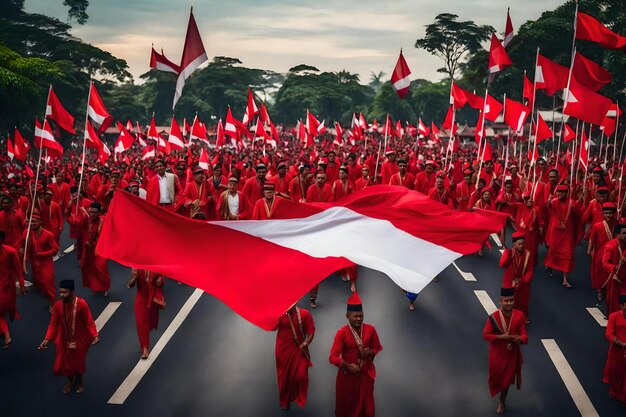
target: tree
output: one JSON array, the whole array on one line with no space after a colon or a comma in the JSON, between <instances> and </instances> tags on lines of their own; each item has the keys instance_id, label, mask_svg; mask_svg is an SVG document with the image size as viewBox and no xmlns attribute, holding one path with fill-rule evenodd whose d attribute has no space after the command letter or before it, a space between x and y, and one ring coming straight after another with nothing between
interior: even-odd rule
<instances>
[{"instance_id":1,"label":"tree","mask_svg":"<svg viewBox=\"0 0 626 417\"><path fill-rule=\"evenodd\" d=\"M374 91L378 91L378 89L382 86L383 82L383 78L386 74L385 72L381 71L377 73L376 73L372 71L371 74L370 83L368 84Z\"/></svg>"},{"instance_id":2,"label":"tree","mask_svg":"<svg viewBox=\"0 0 626 417\"><path fill-rule=\"evenodd\" d=\"M85 24L89 17L86 11L89 4L89 0L64 0L63 3L64 5L69 7L68 13L69 19L74 19L81 25Z\"/></svg>"},{"instance_id":3,"label":"tree","mask_svg":"<svg viewBox=\"0 0 626 417\"><path fill-rule=\"evenodd\" d=\"M387 113L395 120L400 120L407 121L416 119L416 115L415 112L409 103L412 95L411 89L404 99L400 99L396 92L392 87L390 81L383 84L379 89L372 103L372 108L368 115L369 119L385 120Z\"/></svg>"},{"instance_id":4,"label":"tree","mask_svg":"<svg viewBox=\"0 0 626 417\"><path fill-rule=\"evenodd\" d=\"M482 49L481 42L486 41L494 30L491 26L478 26L473 21L457 22L458 15L447 13L436 15L434 23L426 26L425 38L417 39L415 43L415 48L420 49L424 49L443 60L445 65L443 68L440 68L436 71L448 74L451 79L454 79L460 61L466 53L473 53Z\"/></svg>"}]
</instances>

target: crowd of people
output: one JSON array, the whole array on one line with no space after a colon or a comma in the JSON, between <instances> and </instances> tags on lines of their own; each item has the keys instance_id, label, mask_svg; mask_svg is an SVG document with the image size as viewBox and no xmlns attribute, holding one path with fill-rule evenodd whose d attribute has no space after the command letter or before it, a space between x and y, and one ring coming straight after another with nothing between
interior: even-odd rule
<instances>
[{"instance_id":1,"label":"crowd of people","mask_svg":"<svg viewBox=\"0 0 626 417\"><path fill-rule=\"evenodd\" d=\"M84 391L85 357L90 345L100 340L86 301L74 294L74 280L61 280L59 301L56 297L53 256L59 252L61 232L68 226L82 274L81 286L107 297L111 282L106 260L95 251L103 222L116 193L124 190L173 213L200 220L261 220L274 218L274 212L284 199L306 202L332 202L368 187L386 184L410 188L454 211L486 210L509 213L510 240L505 226L498 235L505 248L499 264L504 270L499 309L489 316L482 335L489 344L489 388L492 396L499 395L498 414L503 414L509 386L521 382L521 344L527 343L532 278L539 263L539 244L548 248L543 264L550 274L560 272L563 289L587 285L606 306L608 321L606 336L610 344L604 375L611 396L626 404L626 266L626 216L623 203L626 193L621 164L596 160L588 168L568 160L566 153L546 152L531 165L522 149L505 153L500 143L486 159L475 146L463 146L453 153L437 143L421 141L409 135L388 140L373 132L362 141L340 145L324 137L308 150L287 134L277 148L250 145L244 150L209 149L209 162L200 161L200 145L192 144L187 150L143 160L138 146L104 163L88 156L84 169L79 154L70 152L39 167L33 155L22 165L2 156L0 171L0 329L7 349L12 343L8 320L17 318L16 295L25 292L24 273L28 263L33 286L46 297L52 318L40 349L46 348L51 340L56 344L55 373L68 377L63 393ZM356 290L358 268L354 265L337 272L352 286L346 314L348 323L337 332L328 360L338 368L336 391L336 416L374 416L374 357L383 349L374 327L363 322L362 306ZM292 402L305 406L308 386L309 348L316 330L310 311L293 305L277 323L276 359L280 406L287 410ZM165 305L164 288L167 278L153 271L133 270L127 287L136 287L135 315L142 360L149 357L150 331L157 327L159 312ZM587 252L591 257L590 281L573 283L569 277L575 263L574 249L584 239L588 240ZM310 308L317 308L318 285L309 294ZM418 295L407 293L411 311Z\"/></svg>"}]
</instances>

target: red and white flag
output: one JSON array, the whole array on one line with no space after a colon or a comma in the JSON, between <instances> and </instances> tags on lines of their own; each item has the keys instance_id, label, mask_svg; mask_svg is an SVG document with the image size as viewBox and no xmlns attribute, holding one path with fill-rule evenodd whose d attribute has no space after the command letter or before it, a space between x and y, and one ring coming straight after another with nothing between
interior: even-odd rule
<instances>
[{"instance_id":1,"label":"red and white flag","mask_svg":"<svg viewBox=\"0 0 626 417\"><path fill-rule=\"evenodd\" d=\"M110 158L111 153L107 145L100 139L91 122L87 120L85 134L85 143L87 148L93 148L98 150L98 157L102 165Z\"/></svg>"},{"instance_id":2,"label":"red and white flag","mask_svg":"<svg viewBox=\"0 0 626 417\"><path fill-rule=\"evenodd\" d=\"M513 65L504 47L497 37L495 33L493 33L491 38L491 42L489 54L488 65L488 70L490 74L494 74L503 70L507 66Z\"/></svg>"},{"instance_id":3,"label":"red and white flag","mask_svg":"<svg viewBox=\"0 0 626 417\"><path fill-rule=\"evenodd\" d=\"M418 134L424 137L429 137L430 133L430 129L422 122L421 118L419 118L417 128Z\"/></svg>"},{"instance_id":4,"label":"red and white flag","mask_svg":"<svg viewBox=\"0 0 626 417\"><path fill-rule=\"evenodd\" d=\"M566 123L564 123L563 126L562 140L565 142L568 142L576 138L576 134L574 130Z\"/></svg>"},{"instance_id":5,"label":"red and white flag","mask_svg":"<svg viewBox=\"0 0 626 417\"><path fill-rule=\"evenodd\" d=\"M145 148L147 146L147 142L145 140L143 136L143 131L139 123L140 122L136 122L137 129L137 133L136 137L141 147Z\"/></svg>"},{"instance_id":6,"label":"red and white flag","mask_svg":"<svg viewBox=\"0 0 626 417\"><path fill-rule=\"evenodd\" d=\"M589 152L589 141L584 129L582 130L581 141L580 152L579 157L580 163L585 170L586 172L588 168Z\"/></svg>"},{"instance_id":7,"label":"red and white flag","mask_svg":"<svg viewBox=\"0 0 626 417\"><path fill-rule=\"evenodd\" d=\"M320 122L312 113L307 110L306 128L309 135L313 137L317 136L325 132L324 121Z\"/></svg>"},{"instance_id":8,"label":"red and white flag","mask_svg":"<svg viewBox=\"0 0 626 417\"><path fill-rule=\"evenodd\" d=\"M45 117L54 120L58 126L70 133L75 134L76 132L74 128L74 118L62 105L60 101L56 95L51 85L49 89L49 94L46 109Z\"/></svg>"},{"instance_id":9,"label":"red and white flag","mask_svg":"<svg viewBox=\"0 0 626 417\"><path fill-rule=\"evenodd\" d=\"M601 124L614 103L608 98L592 91L581 85L573 78L570 83L569 95L565 90L563 97L565 101L564 106L563 113L574 117L582 121L597 125Z\"/></svg>"},{"instance_id":10,"label":"red and white flag","mask_svg":"<svg viewBox=\"0 0 626 417\"><path fill-rule=\"evenodd\" d=\"M606 48L611 49L617 49L626 50L626 37L625 37L614 32L606 27L600 22L590 15L580 12L577 13L576 39L586 40L599 43Z\"/></svg>"},{"instance_id":11,"label":"red and white flag","mask_svg":"<svg viewBox=\"0 0 626 417\"><path fill-rule=\"evenodd\" d=\"M391 76L391 83L393 88L396 92L400 98L404 98L409 91L410 83L410 77L411 72L401 50L397 61L395 67Z\"/></svg>"},{"instance_id":12,"label":"red and white flag","mask_svg":"<svg viewBox=\"0 0 626 417\"><path fill-rule=\"evenodd\" d=\"M151 146L147 146L143 149L142 156L142 160L147 160L156 156L155 150L155 146L153 145L149 145Z\"/></svg>"},{"instance_id":13,"label":"red and white flag","mask_svg":"<svg viewBox=\"0 0 626 417\"><path fill-rule=\"evenodd\" d=\"M168 139L169 144L172 150L181 150L185 148L185 142L180 128L174 116L172 116L171 124Z\"/></svg>"},{"instance_id":14,"label":"red and white flag","mask_svg":"<svg viewBox=\"0 0 626 417\"><path fill-rule=\"evenodd\" d=\"M604 120L600 126L600 128L604 134L604 135L608 137L612 136L616 129L616 119L615 119L611 117L605 117Z\"/></svg>"},{"instance_id":15,"label":"red and white flag","mask_svg":"<svg viewBox=\"0 0 626 417\"><path fill-rule=\"evenodd\" d=\"M250 88L248 88L248 96L247 103L244 115L242 121L242 122L246 127L252 120L259 112L259 111L255 102L253 94Z\"/></svg>"},{"instance_id":16,"label":"red and white flag","mask_svg":"<svg viewBox=\"0 0 626 417\"><path fill-rule=\"evenodd\" d=\"M207 170L209 169L209 159L208 155L207 150L203 148L200 155L199 159L198 164L202 169Z\"/></svg>"},{"instance_id":17,"label":"red and white flag","mask_svg":"<svg viewBox=\"0 0 626 417\"><path fill-rule=\"evenodd\" d=\"M173 109L182 94L182 91L186 81L199 66L208 59L200 35L198 28L193 15L193 8L190 12L189 21L185 41L180 67L180 72L177 80L175 93L173 103Z\"/></svg>"},{"instance_id":18,"label":"red and white flag","mask_svg":"<svg viewBox=\"0 0 626 417\"><path fill-rule=\"evenodd\" d=\"M177 75L180 73L180 67L169 60L164 56L163 52L160 54L154 50L153 46L152 49L150 63L150 68L156 69L160 71L173 73Z\"/></svg>"},{"instance_id":19,"label":"red and white flag","mask_svg":"<svg viewBox=\"0 0 626 417\"><path fill-rule=\"evenodd\" d=\"M343 130L339 122L335 121L335 127L336 133L335 138L333 142L334 145L341 146L343 143Z\"/></svg>"},{"instance_id":20,"label":"red and white flag","mask_svg":"<svg viewBox=\"0 0 626 417\"><path fill-rule=\"evenodd\" d=\"M221 119L219 119L216 130L216 146L218 149L225 145L225 138L224 127Z\"/></svg>"},{"instance_id":21,"label":"red and white flag","mask_svg":"<svg viewBox=\"0 0 626 417\"><path fill-rule=\"evenodd\" d=\"M504 122L514 131L519 134L522 132L525 123L529 114L529 109L521 103L507 98L505 100Z\"/></svg>"},{"instance_id":22,"label":"red and white flag","mask_svg":"<svg viewBox=\"0 0 626 417\"><path fill-rule=\"evenodd\" d=\"M435 122L431 122L431 126L430 130L431 134L431 139L436 142L439 142L440 140L440 136L439 138L440 131L438 127L433 123Z\"/></svg>"},{"instance_id":23,"label":"red and white flag","mask_svg":"<svg viewBox=\"0 0 626 417\"><path fill-rule=\"evenodd\" d=\"M535 72L535 84L537 89L546 89L546 93L551 96L558 90L566 88L567 86L569 74L569 68L558 64L552 61L540 54L537 54L537 64Z\"/></svg>"},{"instance_id":24,"label":"red and white flag","mask_svg":"<svg viewBox=\"0 0 626 417\"><path fill-rule=\"evenodd\" d=\"M30 148L29 144L23 137L19 131L16 126L14 133L14 142L15 158L23 162L26 160L28 152Z\"/></svg>"},{"instance_id":25,"label":"red and white flag","mask_svg":"<svg viewBox=\"0 0 626 417\"><path fill-rule=\"evenodd\" d=\"M128 119L126 124L126 128L129 133L132 133L132 131L134 128L132 123L130 119Z\"/></svg>"},{"instance_id":26,"label":"red and white flag","mask_svg":"<svg viewBox=\"0 0 626 417\"><path fill-rule=\"evenodd\" d=\"M534 98L535 94L534 87L533 83L529 80L525 73L524 75L523 84L523 97L527 106L529 109L533 109Z\"/></svg>"},{"instance_id":27,"label":"red and white flag","mask_svg":"<svg viewBox=\"0 0 626 417\"><path fill-rule=\"evenodd\" d=\"M113 118L108 112L93 82L91 82L90 87L89 99L87 109L88 116L99 126L98 132L102 133L109 127L113 120Z\"/></svg>"},{"instance_id":28,"label":"red and white flag","mask_svg":"<svg viewBox=\"0 0 626 417\"><path fill-rule=\"evenodd\" d=\"M55 140L52 130L46 118L44 118L43 126L39 121L37 117L36 121L34 135L34 139L35 147L38 149L42 148L48 150L48 155L54 158L60 157L63 153L63 149L61 145Z\"/></svg>"},{"instance_id":29,"label":"red and white flag","mask_svg":"<svg viewBox=\"0 0 626 417\"><path fill-rule=\"evenodd\" d=\"M153 140L158 143L160 139L160 136L157 130L153 114L148 130L147 135L147 139L149 139Z\"/></svg>"},{"instance_id":30,"label":"red and white flag","mask_svg":"<svg viewBox=\"0 0 626 417\"><path fill-rule=\"evenodd\" d=\"M355 263L385 273L402 289L418 294L439 273L456 259L479 249L486 238L503 226L507 216L497 212L457 212L405 187L380 185L351 195L334 204L305 204L282 199L274 208L274 216L281 220L211 222L202 223L167 212L123 191L112 202L98 241L97 252L104 257L134 268L149 269L203 290L215 296L244 318L266 330L274 329L277 321L291 305L332 272ZM235 252L245 248L248 253L263 254L257 261L248 265L246 273L242 274L223 258L223 254ZM162 241L169 242L167 251L158 250Z\"/></svg>"},{"instance_id":31,"label":"red and white flag","mask_svg":"<svg viewBox=\"0 0 626 417\"><path fill-rule=\"evenodd\" d=\"M225 123L224 130L225 134L233 139L238 139L239 136L236 124L236 121L232 114L230 107L228 107Z\"/></svg>"},{"instance_id":32,"label":"red and white flag","mask_svg":"<svg viewBox=\"0 0 626 417\"><path fill-rule=\"evenodd\" d=\"M505 30L505 34L504 38L502 42L503 47L506 48L513 38L514 36L514 31L512 23L510 16L510 9L507 9L507 14Z\"/></svg>"},{"instance_id":33,"label":"red and white flag","mask_svg":"<svg viewBox=\"0 0 626 417\"><path fill-rule=\"evenodd\" d=\"M12 163L14 156L15 158L15 151L13 143L10 137L7 137L7 153Z\"/></svg>"},{"instance_id":34,"label":"red and white flag","mask_svg":"<svg viewBox=\"0 0 626 417\"><path fill-rule=\"evenodd\" d=\"M114 150L115 155L122 153L131 148L134 141L134 139L127 129L121 123L117 122L117 126L120 133L116 142Z\"/></svg>"}]
</instances>

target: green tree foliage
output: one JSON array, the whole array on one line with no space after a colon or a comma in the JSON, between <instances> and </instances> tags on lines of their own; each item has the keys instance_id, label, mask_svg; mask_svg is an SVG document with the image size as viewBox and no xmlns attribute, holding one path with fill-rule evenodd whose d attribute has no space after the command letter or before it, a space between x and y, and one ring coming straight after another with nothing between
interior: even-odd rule
<instances>
[{"instance_id":1,"label":"green tree foliage","mask_svg":"<svg viewBox=\"0 0 626 417\"><path fill-rule=\"evenodd\" d=\"M416 119L416 115L409 102L412 98L412 91L410 90L405 99L401 99L391 85L390 81L386 81L379 89L373 101L371 110L369 113L369 119L374 119L384 122L388 113L393 120L407 120L411 121Z\"/></svg>"},{"instance_id":2,"label":"green tree foliage","mask_svg":"<svg viewBox=\"0 0 626 417\"><path fill-rule=\"evenodd\" d=\"M444 66L436 71L448 74L451 79L454 79L458 69L458 65L463 57L468 53L473 53L482 49L481 42L486 41L494 30L491 26L478 26L472 21L467 21L461 22L457 21L458 15L445 13L435 16L435 22L426 26L425 38L417 39L414 46L418 49L423 49L438 57L444 61Z\"/></svg>"}]
</instances>

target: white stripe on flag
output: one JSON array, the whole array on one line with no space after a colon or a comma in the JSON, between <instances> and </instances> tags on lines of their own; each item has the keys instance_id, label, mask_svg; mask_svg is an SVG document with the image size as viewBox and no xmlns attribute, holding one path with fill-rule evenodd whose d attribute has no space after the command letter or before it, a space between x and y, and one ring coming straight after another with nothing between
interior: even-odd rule
<instances>
[{"instance_id":1,"label":"white stripe on flag","mask_svg":"<svg viewBox=\"0 0 626 417\"><path fill-rule=\"evenodd\" d=\"M401 79L400 79L393 83L393 88L396 90L401 90L410 86L410 79L408 76Z\"/></svg>"},{"instance_id":2,"label":"white stripe on flag","mask_svg":"<svg viewBox=\"0 0 626 417\"><path fill-rule=\"evenodd\" d=\"M179 98L181 97L183 88L186 80L202 63L208 59L206 53L204 53L197 57L184 68L181 71L177 79L176 88L175 94L173 102L173 108L174 108Z\"/></svg>"},{"instance_id":3,"label":"white stripe on flag","mask_svg":"<svg viewBox=\"0 0 626 417\"><path fill-rule=\"evenodd\" d=\"M106 116L101 115L96 112L90 104L88 107L88 114L91 119L94 120L97 124L102 125L106 118Z\"/></svg>"},{"instance_id":4,"label":"white stripe on flag","mask_svg":"<svg viewBox=\"0 0 626 417\"><path fill-rule=\"evenodd\" d=\"M313 257L322 258L336 256L346 253L346 247L350 247L350 255L344 257L357 264L384 272L399 286L406 291L418 293L439 273L451 263L463 255L415 236L395 227L391 222L365 216L344 207L334 207L305 218L264 221L228 222L221 221L211 223L243 232L284 247L299 251ZM377 236L385 238L372 239L371 236Z\"/></svg>"}]
</instances>

